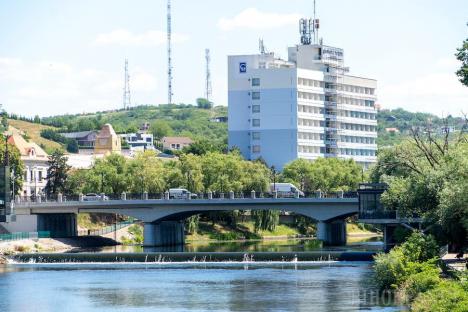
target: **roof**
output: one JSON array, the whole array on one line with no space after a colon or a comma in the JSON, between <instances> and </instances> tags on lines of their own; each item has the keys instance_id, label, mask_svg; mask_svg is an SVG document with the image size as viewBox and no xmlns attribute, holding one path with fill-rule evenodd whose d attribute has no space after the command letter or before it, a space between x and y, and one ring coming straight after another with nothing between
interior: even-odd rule
<instances>
[{"instance_id":1,"label":"roof","mask_svg":"<svg viewBox=\"0 0 468 312\"><path fill-rule=\"evenodd\" d=\"M117 136L116 133L113 128L111 124L105 124L102 128L98 134L98 138L105 138L113 136Z\"/></svg>"},{"instance_id":2,"label":"roof","mask_svg":"<svg viewBox=\"0 0 468 312\"><path fill-rule=\"evenodd\" d=\"M77 139L78 138L83 138L91 134L96 133L98 132L93 130L92 130L90 131L73 132L71 133L59 133L63 136L67 138Z\"/></svg>"},{"instance_id":3,"label":"roof","mask_svg":"<svg viewBox=\"0 0 468 312\"><path fill-rule=\"evenodd\" d=\"M163 137L161 141L165 143L169 143L170 144L174 143L185 144L190 144L194 143L194 141L188 137Z\"/></svg>"},{"instance_id":4,"label":"roof","mask_svg":"<svg viewBox=\"0 0 468 312\"><path fill-rule=\"evenodd\" d=\"M40 146L33 142L27 142L21 135L17 134L13 134L13 135L9 137L8 142L9 143L17 147L19 151L21 156L32 156L40 158L46 158L49 156L48 155Z\"/></svg>"}]
</instances>

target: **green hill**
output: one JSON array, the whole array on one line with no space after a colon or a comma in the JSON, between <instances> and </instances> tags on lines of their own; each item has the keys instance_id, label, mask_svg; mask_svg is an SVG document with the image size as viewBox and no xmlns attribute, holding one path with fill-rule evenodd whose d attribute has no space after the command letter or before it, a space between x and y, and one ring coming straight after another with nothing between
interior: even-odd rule
<instances>
[{"instance_id":1,"label":"green hill","mask_svg":"<svg viewBox=\"0 0 468 312\"><path fill-rule=\"evenodd\" d=\"M52 126L66 132L93 130L99 130L103 124L110 123L118 133L133 132L143 123L148 122L151 126L151 130L157 138L167 135L187 136L196 140L206 139L218 144L227 143L227 123L213 122L212 117L227 117L227 107L219 106L212 109L200 108L196 106L183 104L152 106L151 105L134 107L128 110L122 110L106 111L87 114L65 115L46 117L41 119L37 117L29 121L34 122L40 122L44 125ZM448 116L445 120L429 113L415 113L400 109L382 110L377 114L378 126L378 138L377 143L379 147L397 144L410 136L410 128L416 126L424 127L429 123L436 129L442 129L446 120L449 126L459 130L463 126L464 122L463 118ZM393 128L399 129L397 133L389 133L384 129Z\"/></svg>"}]
</instances>

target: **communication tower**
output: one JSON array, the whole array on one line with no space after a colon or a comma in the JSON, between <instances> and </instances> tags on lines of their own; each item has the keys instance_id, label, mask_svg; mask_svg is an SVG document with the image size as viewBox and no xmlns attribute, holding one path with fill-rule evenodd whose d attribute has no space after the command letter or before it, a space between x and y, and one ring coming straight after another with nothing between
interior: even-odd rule
<instances>
[{"instance_id":1,"label":"communication tower","mask_svg":"<svg viewBox=\"0 0 468 312\"><path fill-rule=\"evenodd\" d=\"M167 63L168 69L168 104L172 104L172 98L173 94L172 85L172 61L171 38L172 34L171 25L172 20L171 13L171 0L168 0L167 3L167 54L168 60L167 58L168 64Z\"/></svg>"},{"instance_id":2,"label":"communication tower","mask_svg":"<svg viewBox=\"0 0 468 312\"><path fill-rule=\"evenodd\" d=\"M125 59L125 67L124 71L125 71L124 77L124 81L123 100L123 108L126 109L130 108L131 104L131 100L130 83L130 77L128 67L128 59Z\"/></svg>"},{"instance_id":3,"label":"communication tower","mask_svg":"<svg viewBox=\"0 0 468 312\"><path fill-rule=\"evenodd\" d=\"M210 50L205 48L206 71L206 72L205 89L206 87L205 94L205 98L209 101L210 101L212 93L211 74L210 65L211 59L210 54Z\"/></svg>"}]
</instances>

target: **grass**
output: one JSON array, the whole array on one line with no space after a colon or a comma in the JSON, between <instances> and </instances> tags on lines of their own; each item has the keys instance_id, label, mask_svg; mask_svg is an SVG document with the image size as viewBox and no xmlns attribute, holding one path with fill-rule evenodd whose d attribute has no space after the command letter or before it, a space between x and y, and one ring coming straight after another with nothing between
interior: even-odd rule
<instances>
[{"instance_id":1,"label":"grass","mask_svg":"<svg viewBox=\"0 0 468 312\"><path fill-rule=\"evenodd\" d=\"M46 129L55 129L54 127L42 125L20 120L9 119L8 121L11 126L23 132L29 136L31 141L32 141L43 147L46 152L50 154L57 149L63 149L62 145L58 143L41 137L40 134L41 130Z\"/></svg>"},{"instance_id":2,"label":"grass","mask_svg":"<svg viewBox=\"0 0 468 312\"><path fill-rule=\"evenodd\" d=\"M79 213L78 216L77 221L80 228L82 228L90 230L98 230L108 225L105 223L100 221L94 220L93 219L89 213Z\"/></svg>"},{"instance_id":3,"label":"grass","mask_svg":"<svg viewBox=\"0 0 468 312\"><path fill-rule=\"evenodd\" d=\"M347 233L350 234L370 235L379 235L380 233L371 230L366 228L363 224L356 223L352 222L347 222Z\"/></svg>"}]
</instances>

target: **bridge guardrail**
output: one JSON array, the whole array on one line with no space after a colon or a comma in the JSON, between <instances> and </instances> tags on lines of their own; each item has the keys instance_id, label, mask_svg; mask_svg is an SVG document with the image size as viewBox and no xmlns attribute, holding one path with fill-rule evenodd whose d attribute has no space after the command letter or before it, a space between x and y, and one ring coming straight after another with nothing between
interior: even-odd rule
<instances>
[{"instance_id":1,"label":"bridge guardrail","mask_svg":"<svg viewBox=\"0 0 468 312\"><path fill-rule=\"evenodd\" d=\"M220 192L192 193L197 196L186 198L186 200L211 200L255 199L276 198L280 199L289 198L293 199L296 198L332 199L345 198L357 198L358 196L357 192L345 192L341 191L335 192L323 192L321 191L309 192L299 195L298 193L292 194L265 192L257 192L253 191L249 192ZM39 196L15 196L15 202L16 206L21 206L22 204L26 204L58 202L74 202L85 201L82 194L63 195L59 194L50 196L43 195ZM137 200L171 200L167 193L133 193L109 194L99 195L104 199L95 199L94 201L102 200L107 201L128 200L126 201Z\"/></svg>"}]
</instances>

